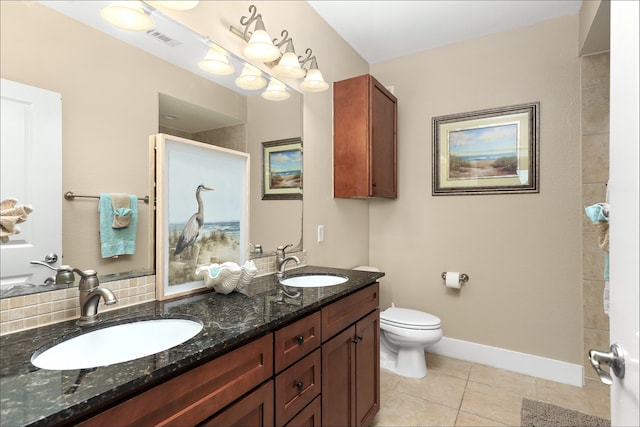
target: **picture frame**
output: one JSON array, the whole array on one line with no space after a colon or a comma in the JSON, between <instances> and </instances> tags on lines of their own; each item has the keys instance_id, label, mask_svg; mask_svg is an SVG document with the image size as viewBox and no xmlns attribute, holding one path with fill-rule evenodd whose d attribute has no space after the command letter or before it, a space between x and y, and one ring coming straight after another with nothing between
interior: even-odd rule
<instances>
[{"instance_id":1,"label":"picture frame","mask_svg":"<svg viewBox=\"0 0 640 427\"><path fill-rule=\"evenodd\" d=\"M432 196L519 193L539 193L539 102L529 103L436 117L432 117L432 141L433 145L432 168Z\"/></svg>"},{"instance_id":2,"label":"picture frame","mask_svg":"<svg viewBox=\"0 0 640 427\"><path fill-rule=\"evenodd\" d=\"M263 149L263 168L262 191L262 200L302 200L303 196L303 159L302 140L298 138L285 139L265 142L262 143Z\"/></svg>"},{"instance_id":3,"label":"picture frame","mask_svg":"<svg viewBox=\"0 0 640 427\"><path fill-rule=\"evenodd\" d=\"M158 134L150 138L151 149L155 154L154 168L156 187L156 299L164 300L206 290L203 276L195 274L197 267L230 261L242 266L249 257L249 154L165 134Z\"/></svg>"}]
</instances>

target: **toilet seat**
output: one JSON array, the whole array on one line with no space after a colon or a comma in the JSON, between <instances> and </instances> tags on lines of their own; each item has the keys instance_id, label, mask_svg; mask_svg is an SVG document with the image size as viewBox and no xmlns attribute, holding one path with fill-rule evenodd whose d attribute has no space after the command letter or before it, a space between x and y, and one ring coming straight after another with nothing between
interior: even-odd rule
<instances>
[{"instance_id":1,"label":"toilet seat","mask_svg":"<svg viewBox=\"0 0 640 427\"><path fill-rule=\"evenodd\" d=\"M380 313L380 318L381 324L385 324L401 328L417 330L432 330L441 328L441 321L438 317L431 314L415 310L403 308L392 307Z\"/></svg>"}]
</instances>

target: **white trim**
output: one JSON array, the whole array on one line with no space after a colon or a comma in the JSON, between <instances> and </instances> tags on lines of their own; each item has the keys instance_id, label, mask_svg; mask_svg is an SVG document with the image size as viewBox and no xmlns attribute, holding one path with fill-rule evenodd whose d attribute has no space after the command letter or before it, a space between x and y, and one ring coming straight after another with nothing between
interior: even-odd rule
<instances>
[{"instance_id":1,"label":"white trim","mask_svg":"<svg viewBox=\"0 0 640 427\"><path fill-rule=\"evenodd\" d=\"M441 341L426 348L428 352L463 360L486 365L519 373L579 387L583 387L583 366L562 361L485 345L451 338L443 337Z\"/></svg>"}]
</instances>

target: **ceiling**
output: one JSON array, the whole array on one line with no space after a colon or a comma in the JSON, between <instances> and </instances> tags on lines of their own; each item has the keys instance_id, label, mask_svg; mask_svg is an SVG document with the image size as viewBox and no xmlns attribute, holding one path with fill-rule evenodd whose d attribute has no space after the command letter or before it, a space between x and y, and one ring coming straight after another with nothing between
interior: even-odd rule
<instances>
[{"instance_id":1,"label":"ceiling","mask_svg":"<svg viewBox=\"0 0 640 427\"><path fill-rule=\"evenodd\" d=\"M582 0L508 0L488 1L482 0L362 1L337 1L322 0L308 2L325 20L350 45L370 64L388 60L475 38L516 28L559 17L578 13L582 4Z\"/></svg>"}]
</instances>

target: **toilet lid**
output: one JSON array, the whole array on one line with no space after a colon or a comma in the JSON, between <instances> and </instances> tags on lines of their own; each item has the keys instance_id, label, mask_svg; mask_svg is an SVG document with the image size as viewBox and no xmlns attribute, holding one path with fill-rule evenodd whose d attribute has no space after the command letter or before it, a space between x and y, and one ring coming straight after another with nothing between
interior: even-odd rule
<instances>
[{"instance_id":1,"label":"toilet lid","mask_svg":"<svg viewBox=\"0 0 640 427\"><path fill-rule=\"evenodd\" d=\"M380 313L381 321L391 324L415 328L418 327L429 327L429 329L435 329L441 326L441 319L431 314L415 310L403 308L392 307Z\"/></svg>"}]
</instances>

